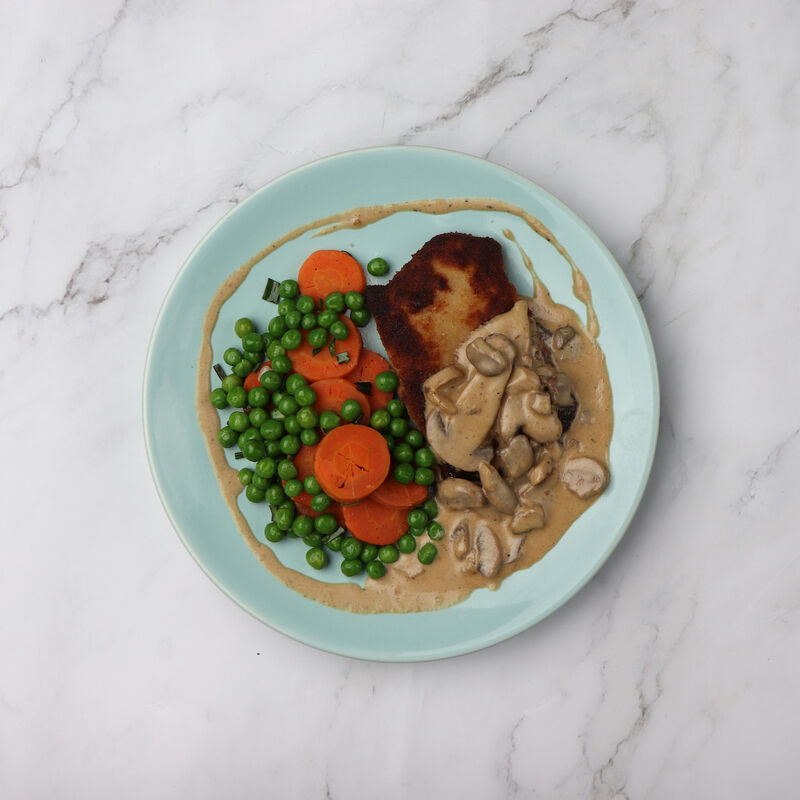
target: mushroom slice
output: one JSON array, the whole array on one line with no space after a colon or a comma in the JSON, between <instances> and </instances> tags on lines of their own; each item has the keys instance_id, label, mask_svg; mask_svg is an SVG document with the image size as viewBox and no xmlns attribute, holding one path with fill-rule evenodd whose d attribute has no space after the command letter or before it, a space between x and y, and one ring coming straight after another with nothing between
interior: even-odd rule
<instances>
[{"instance_id":1,"label":"mushroom slice","mask_svg":"<svg viewBox=\"0 0 800 800\"><path fill-rule=\"evenodd\" d=\"M546 392L537 392L532 395L532 399L530 401L530 405L533 411L542 415L550 415L552 408L550 394Z\"/></svg>"},{"instance_id":2,"label":"mushroom slice","mask_svg":"<svg viewBox=\"0 0 800 800\"><path fill-rule=\"evenodd\" d=\"M526 414L524 408L525 399L529 393L538 391L541 387L541 382L535 371L517 365L511 374L507 384L504 398L497 418L496 427L497 434L501 442L509 442L514 435L518 432L524 423Z\"/></svg>"},{"instance_id":3,"label":"mushroom slice","mask_svg":"<svg viewBox=\"0 0 800 800\"><path fill-rule=\"evenodd\" d=\"M533 465L534 454L529 439L523 435L517 435L512 438L506 446L497 451L497 456L500 468L507 478L512 479L519 477Z\"/></svg>"},{"instance_id":4,"label":"mushroom slice","mask_svg":"<svg viewBox=\"0 0 800 800\"><path fill-rule=\"evenodd\" d=\"M588 457L577 457L569 460L562 466L561 478L570 490L582 499L589 499L601 493L607 485L608 479L606 469L597 461Z\"/></svg>"},{"instance_id":5,"label":"mushroom slice","mask_svg":"<svg viewBox=\"0 0 800 800\"><path fill-rule=\"evenodd\" d=\"M545 443L557 440L561 436L562 430L561 422L556 414L552 413L547 415L535 412L533 405L536 395L527 395L522 407L523 414L522 429L526 435L538 443Z\"/></svg>"},{"instance_id":6,"label":"mushroom slice","mask_svg":"<svg viewBox=\"0 0 800 800\"><path fill-rule=\"evenodd\" d=\"M543 506L538 502L529 506L519 508L514 515L511 524L511 529L513 533L518 534L528 533L529 531L543 527L545 520L545 515Z\"/></svg>"},{"instance_id":7,"label":"mushroom slice","mask_svg":"<svg viewBox=\"0 0 800 800\"><path fill-rule=\"evenodd\" d=\"M425 381L423 389L426 400L441 411L447 414L457 414L457 408L455 404L445 393L446 389L453 389L457 383L465 377L464 371L458 365L451 365L439 371Z\"/></svg>"},{"instance_id":8,"label":"mushroom slice","mask_svg":"<svg viewBox=\"0 0 800 800\"><path fill-rule=\"evenodd\" d=\"M488 578L496 576L502 564L502 552L496 536L485 523L481 522L476 528L475 535L475 549L477 556L477 570L483 575Z\"/></svg>"},{"instance_id":9,"label":"mushroom slice","mask_svg":"<svg viewBox=\"0 0 800 800\"><path fill-rule=\"evenodd\" d=\"M439 483L437 499L444 505L450 508L461 510L480 507L486 504L482 489L470 481L460 478L449 478Z\"/></svg>"},{"instance_id":10,"label":"mushroom slice","mask_svg":"<svg viewBox=\"0 0 800 800\"><path fill-rule=\"evenodd\" d=\"M557 328L553 336L552 343L554 349L559 350L563 348L575 335L575 331L573 327L569 325L568 325Z\"/></svg>"},{"instance_id":11,"label":"mushroom slice","mask_svg":"<svg viewBox=\"0 0 800 800\"><path fill-rule=\"evenodd\" d=\"M549 476L553 469L554 464L553 459L549 452L543 451L541 455L533 469L527 474L531 485L535 486L543 482Z\"/></svg>"},{"instance_id":12,"label":"mushroom slice","mask_svg":"<svg viewBox=\"0 0 800 800\"><path fill-rule=\"evenodd\" d=\"M469 527L466 520L461 520L455 527L450 535L452 551L455 557L460 560L464 560L469 550L470 543L469 538Z\"/></svg>"},{"instance_id":13,"label":"mushroom slice","mask_svg":"<svg viewBox=\"0 0 800 800\"><path fill-rule=\"evenodd\" d=\"M476 338L469 343L466 347L465 354L469 361L479 373L485 376L494 376L498 375L506 369L507 364L506 359L502 352L493 348L486 339L480 338Z\"/></svg>"},{"instance_id":14,"label":"mushroom slice","mask_svg":"<svg viewBox=\"0 0 800 800\"><path fill-rule=\"evenodd\" d=\"M513 514L517 504L516 494L513 489L500 475L498 471L487 462L483 462L479 465L478 470L484 494L491 505L503 514Z\"/></svg>"}]
</instances>

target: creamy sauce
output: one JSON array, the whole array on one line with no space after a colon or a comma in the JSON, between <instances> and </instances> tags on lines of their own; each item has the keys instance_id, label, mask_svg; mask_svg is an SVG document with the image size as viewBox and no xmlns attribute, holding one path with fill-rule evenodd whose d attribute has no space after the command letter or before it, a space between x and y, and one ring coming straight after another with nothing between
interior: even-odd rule
<instances>
[{"instance_id":1,"label":"creamy sauce","mask_svg":"<svg viewBox=\"0 0 800 800\"><path fill-rule=\"evenodd\" d=\"M229 276L212 299L204 320L197 376L196 401L198 420L224 499L242 536L263 565L288 587L323 604L360 613L410 612L443 608L464 600L476 587L496 588L506 574L534 563L555 545L572 522L594 501L575 497L554 473L537 488L548 509L546 526L525 536L514 563L507 564L496 578L489 581L481 574L464 575L459 560L452 555L449 537L435 543L440 553L432 565L422 567L415 554L402 555L381 580L368 579L364 588L352 583L329 584L283 566L269 546L257 540L236 502L242 490L236 470L227 463L225 452L215 439L219 424L218 412L208 401L211 384L212 351L211 336L223 304L233 295L254 266L285 244L315 230L318 237L341 229L358 229L400 212L443 214L464 210L507 213L518 217L553 246L571 266L574 293L587 309L587 324L585 328L573 310L554 302L524 253L522 257L534 280L534 295L528 302L536 318L550 329L570 324L577 334L567 346L555 353L558 369L567 374L581 405L567 437L567 448L607 464L612 425L611 392L604 357L596 341L599 329L586 279L551 232L537 218L518 206L483 197L422 200L356 208L308 223L284 235L258 253ZM439 519L446 528L452 527L451 512L441 508ZM424 544L428 536L418 538L418 548ZM503 233L513 241L509 230Z\"/></svg>"}]
</instances>

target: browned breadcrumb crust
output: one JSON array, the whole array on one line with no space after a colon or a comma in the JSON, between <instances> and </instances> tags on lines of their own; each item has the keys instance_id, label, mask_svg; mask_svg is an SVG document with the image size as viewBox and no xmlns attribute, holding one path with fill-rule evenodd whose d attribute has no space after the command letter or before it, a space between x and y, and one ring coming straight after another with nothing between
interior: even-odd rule
<instances>
[{"instance_id":1,"label":"browned breadcrumb crust","mask_svg":"<svg viewBox=\"0 0 800 800\"><path fill-rule=\"evenodd\" d=\"M424 403L422 384L432 374L452 362L455 349L473 329L495 316L509 310L519 297L507 277L502 257L502 247L495 239L460 233L444 233L430 239L385 286L367 286L366 292L367 303L375 319L378 331L392 365L400 380L399 392L413 421L424 429Z\"/></svg>"}]
</instances>

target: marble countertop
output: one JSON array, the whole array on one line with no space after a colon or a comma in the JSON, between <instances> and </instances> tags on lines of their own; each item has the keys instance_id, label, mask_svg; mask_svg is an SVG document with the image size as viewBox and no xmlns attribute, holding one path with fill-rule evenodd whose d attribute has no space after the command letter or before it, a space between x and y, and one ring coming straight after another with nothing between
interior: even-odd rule
<instances>
[{"instance_id":1,"label":"marble countertop","mask_svg":"<svg viewBox=\"0 0 800 800\"><path fill-rule=\"evenodd\" d=\"M797 187L800 182L800 6L788 0L720 3L584 0L436 2L154 3L61 3L42 1L5 7L0 36L0 413L3 519L0 559L0 794L6 798L205 797L334 798L752 798L793 796L800 773L795 751L800 729L800 496L794 482L800 468L797 345L800 296ZM298 165L341 150L395 143L439 146L485 157L535 180L576 210L611 248L637 293L652 332L662 382L662 424L652 477L639 511L618 550L586 588L548 619L502 645L451 660L410 665L366 663L320 652L282 636L240 610L209 581L186 552L160 505L146 462L141 423L141 382L149 335L166 290L193 246L222 215L262 184Z\"/></svg>"}]
</instances>

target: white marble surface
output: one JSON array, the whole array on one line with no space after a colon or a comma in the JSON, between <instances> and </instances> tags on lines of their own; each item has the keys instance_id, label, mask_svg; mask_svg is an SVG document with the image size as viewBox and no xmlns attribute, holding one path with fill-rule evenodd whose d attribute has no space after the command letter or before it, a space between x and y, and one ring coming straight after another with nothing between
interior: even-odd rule
<instances>
[{"instance_id":1,"label":"white marble surface","mask_svg":"<svg viewBox=\"0 0 800 800\"><path fill-rule=\"evenodd\" d=\"M447 0L432 2L158 3L3 3L0 36L0 470L3 516L0 562L0 796L5 798L208 797L335 798L757 798L797 796L800 682L799 375L795 360L800 302L797 187L800 182L800 7L794 0L750 2ZM341 150L390 143L437 145L487 157L537 181L573 207L610 245L640 297L654 337L662 381L663 421L652 479L639 512L620 548L586 589L543 623L502 645L452 661L412 665L364 663L326 654L284 638L242 612L203 575L176 537L158 501L146 463L141 424L141 380L149 334L165 291L193 245L227 210L261 184L295 166Z\"/></svg>"}]
</instances>

